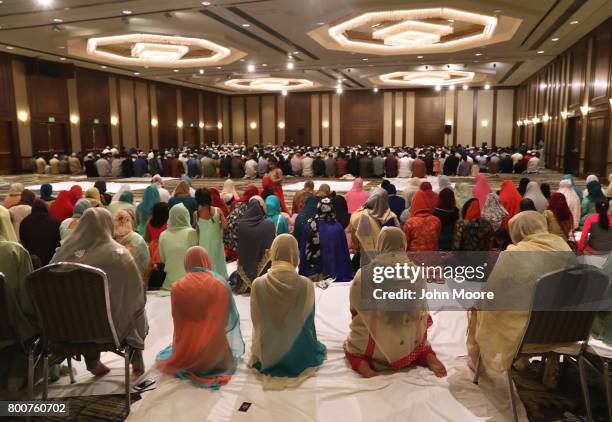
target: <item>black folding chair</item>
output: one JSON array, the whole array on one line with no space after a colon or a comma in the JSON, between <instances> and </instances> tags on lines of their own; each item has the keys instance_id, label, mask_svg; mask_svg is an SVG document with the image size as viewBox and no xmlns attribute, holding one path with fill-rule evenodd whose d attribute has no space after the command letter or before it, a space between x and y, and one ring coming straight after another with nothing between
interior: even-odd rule
<instances>
[{"instance_id":1,"label":"black folding chair","mask_svg":"<svg viewBox=\"0 0 612 422\"><path fill-rule=\"evenodd\" d=\"M46 266L30 274L26 281L29 293L38 312L42 329L43 379L43 400L48 396L49 355L67 359L71 375L71 383L74 383L70 358L84 354L110 351L124 357L125 367L125 397L127 414L130 410L130 360L132 349L123 339L118 338L111 312L108 281L105 273L99 269L78 263L59 263Z\"/></svg>"},{"instance_id":2,"label":"black folding chair","mask_svg":"<svg viewBox=\"0 0 612 422\"><path fill-rule=\"evenodd\" d=\"M550 352L577 358L583 397L587 411L588 420L592 422L584 367L583 352L587 346L596 312L609 308L610 281L608 276L595 267L587 265L577 265L569 268L544 275L536 283L528 321L523 337L513 359L513 364L522 357L537 356L543 354L525 352L525 346L535 344L541 345L544 350L546 345L550 345ZM514 393L514 387L510 369L507 372L509 395L512 408L514 421L518 421ZM473 382L477 385L481 366L481 359L479 355ZM561 351L556 347L561 344L575 344L575 348Z\"/></svg>"}]
</instances>

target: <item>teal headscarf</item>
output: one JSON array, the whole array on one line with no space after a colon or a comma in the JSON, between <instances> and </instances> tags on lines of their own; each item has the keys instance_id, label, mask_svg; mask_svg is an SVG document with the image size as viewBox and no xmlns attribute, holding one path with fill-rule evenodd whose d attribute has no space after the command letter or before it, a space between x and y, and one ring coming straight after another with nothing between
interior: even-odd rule
<instances>
[{"instance_id":1,"label":"teal headscarf","mask_svg":"<svg viewBox=\"0 0 612 422\"><path fill-rule=\"evenodd\" d=\"M124 202L126 203L133 204L134 198L134 194L130 191L124 191L121 195L119 199L120 202Z\"/></svg>"},{"instance_id":2,"label":"teal headscarf","mask_svg":"<svg viewBox=\"0 0 612 422\"><path fill-rule=\"evenodd\" d=\"M289 233L289 229L287 221L285 217L281 215L281 208L279 198L275 195L268 195L265 200L266 208L266 214L269 219L271 219L275 226L277 235L287 233Z\"/></svg>"},{"instance_id":3,"label":"teal headscarf","mask_svg":"<svg viewBox=\"0 0 612 422\"><path fill-rule=\"evenodd\" d=\"M185 175L182 175L181 178L181 180L185 181L188 185L190 187L192 187L192 180L189 176Z\"/></svg>"},{"instance_id":4,"label":"teal headscarf","mask_svg":"<svg viewBox=\"0 0 612 422\"><path fill-rule=\"evenodd\" d=\"M581 202L583 198L583 194L581 190L576 186L573 175L569 174L565 174L567 175L564 175L562 180L570 180L572 184L572 189L576 192Z\"/></svg>"},{"instance_id":5,"label":"teal headscarf","mask_svg":"<svg viewBox=\"0 0 612 422\"><path fill-rule=\"evenodd\" d=\"M307 223L308 219L315 217L317 210L318 199L314 196L310 196L305 200L304 206L302 210L296 218L294 225L294 231L293 235L297 240L299 245L301 235L303 234L304 228Z\"/></svg>"},{"instance_id":6,"label":"teal headscarf","mask_svg":"<svg viewBox=\"0 0 612 422\"><path fill-rule=\"evenodd\" d=\"M160 198L159 191L156 185L153 184L148 186L145 190L143 194L142 201L138 207L140 211L140 215L138 219L138 233L144 236L146 229L147 222L152 213L153 206L160 202Z\"/></svg>"},{"instance_id":7,"label":"teal headscarf","mask_svg":"<svg viewBox=\"0 0 612 422\"><path fill-rule=\"evenodd\" d=\"M597 181L592 181L587 184L587 189L588 193L587 197L592 203L596 203L600 201L605 201L606 199L602 191L601 183Z\"/></svg>"},{"instance_id":8,"label":"teal headscarf","mask_svg":"<svg viewBox=\"0 0 612 422\"><path fill-rule=\"evenodd\" d=\"M75 218L80 218L87 208L92 208L91 202L87 199L80 199L75 205L73 209L73 212L72 217Z\"/></svg>"}]
</instances>

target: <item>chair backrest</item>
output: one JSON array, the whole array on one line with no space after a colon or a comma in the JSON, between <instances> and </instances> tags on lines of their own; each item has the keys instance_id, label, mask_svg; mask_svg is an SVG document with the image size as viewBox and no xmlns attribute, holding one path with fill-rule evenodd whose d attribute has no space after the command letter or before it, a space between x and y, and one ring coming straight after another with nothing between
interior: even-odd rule
<instances>
[{"instance_id":1,"label":"chair backrest","mask_svg":"<svg viewBox=\"0 0 612 422\"><path fill-rule=\"evenodd\" d=\"M588 340L596 313L605 310L612 310L610 298L612 291L609 287L611 278L600 270L592 266L586 265L577 265L566 269L547 274L541 277L536 284L529 320L521 345L530 344L555 344L570 343Z\"/></svg>"},{"instance_id":2,"label":"chair backrest","mask_svg":"<svg viewBox=\"0 0 612 422\"><path fill-rule=\"evenodd\" d=\"M0 272L0 341L7 341L16 339L16 334L11 323L9 312L9 306L10 308L9 300L10 300L5 279L4 274Z\"/></svg>"},{"instance_id":3,"label":"chair backrest","mask_svg":"<svg viewBox=\"0 0 612 422\"><path fill-rule=\"evenodd\" d=\"M42 329L43 338L47 341L54 343L68 343L72 344L89 343L114 343L118 349L120 346L112 318L109 295L108 281L106 275L102 270L86 265L74 263L59 263L48 265L30 274L26 280L27 289L38 312Z\"/></svg>"}]
</instances>

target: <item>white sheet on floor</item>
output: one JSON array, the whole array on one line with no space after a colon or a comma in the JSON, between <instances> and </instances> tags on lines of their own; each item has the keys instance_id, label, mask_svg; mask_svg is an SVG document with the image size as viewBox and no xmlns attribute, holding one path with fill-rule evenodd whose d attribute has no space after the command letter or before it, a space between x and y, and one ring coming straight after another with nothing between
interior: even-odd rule
<instances>
[{"instance_id":1,"label":"white sheet on floor","mask_svg":"<svg viewBox=\"0 0 612 422\"><path fill-rule=\"evenodd\" d=\"M133 177L131 178L117 179L113 181L115 182L122 183L130 183L135 182L150 183L152 177ZM179 180L178 178L170 177L161 177L164 182L166 181Z\"/></svg>"},{"instance_id":2,"label":"white sheet on floor","mask_svg":"<svg viewBox=\"0 0 612 422\"><path fill-rule=\"evenodd\" d=\"M328 184L332 191L341 192L346 192L350 190L353 184L353 181L338 181L337 179L331 180L312 180L315 186L315 190L318 190L321 184ZM303 189L304 185L304 181L285 185L283 185L283 190L288 191L297 191ZM368 181L364 181L364 187L370 183Z\"/></svg>"},{"instance_id":3,"label":"white sheet on floor","mask_svg":"<svg viewBox=\"0 0 612 422\"><path fill-rule=\"evenodd\" d=\"M63 190L69 190L73 185L77 185L81 186L84 191L94 186L95 181L81 181L73 182L67 181L69 182L61 182L51 183L54 192L59 192ZM107 182L106 185L108 193L113 194L119 191L120 187L125 183L109 182ZM150 183L137 183L130 181L130 183L126 183L130 185L130 190L135 191L141 191L145 190ZM33 190L40 190L40 184L32 185L26 186L26 189Z\"/></svg>"},{"instance_id":4,"label":"white sheet on floor","mask_svg":"<svg viewBox=\"0 0 612 422\"><path fill-rule=\"evenodd\" d=\"M241 329L246 346L246 352L238 369L229 384L216 391L195 388L188 382L160 373L154 365L155 355L172 342L173 327L169 297L159 297L155 294L148 294L147 311L150 328L144 355L147 371L140 379L153 378L157 381L154 390L143 393L143 399L133 404L129 421L192 421L197 420L220 421L354 421L475 421L511 419L505 377L482 375L478 386L471 382L472 374L467 367L465 340L467 321L465 312L432 312L434 323L429 331L431 345L448 369L448 378L438 379L427 368L417 367L396 373L386 373L370 379L363 379L349 367L344 356L343 343L349 331L350 317L348 299L349 283L332 284L327 290L316 289L316 324L318 337L327 347L327 359L314 377L307 380L298 388L284 391L263 391L260 383L246 366L252 335L249 296L236 296L236 302L241 318ZM50 386L50 397L123 393L123 359L108 352L101 359L111 368L111 373L99 379L92 377L81 362L75 362L77 384L67 385L67 377ZM247 413L239 412L238 409L243 402L253 403ZM526 420L524 408L519 406L520 420ZM235 263L228 266L228 272L235 270Z\"/></svg>"},{"instance_id":5,"label":"white sheet on floor","mask_svg":"<svg viewBox=\"0 0 612 422\"><path fill-rule=\"evenodd\" d=\"M408 186L410 182L410 178L392 178L387 180L394 184L398 192L402 191ZM422 181L426 181L432 184L432 189L437 192L438 190L438 177L429 175ZM451 183L454 190L455 183Z\"/></svg>"}]
</instances>

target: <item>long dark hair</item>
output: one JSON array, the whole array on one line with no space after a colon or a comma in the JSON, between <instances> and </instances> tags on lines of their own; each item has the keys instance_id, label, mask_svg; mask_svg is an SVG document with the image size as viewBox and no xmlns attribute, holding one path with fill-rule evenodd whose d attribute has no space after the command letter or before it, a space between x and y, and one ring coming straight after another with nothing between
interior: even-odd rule
<instances>
[{"instance_id":1,"label":"long dark hair","mask_svg":"<svg viewBox=\"0 0 612 422\"><path fill-rule=\"evenodd\" d=\"M169 216L169 207L167 203L163 202L158 202L153 206L152 210L150 223L153 228L159 228L166 224L168 220Z\"/></svg>"},{"instance_id":2,"label":"long dark hair","mask_svg":"<svg viewBox=\"0 0 612 422\"><path fill-rule=\"evenodd\" d=\"M601 229L605 230L609 230L609 220L608 213L609 205L608 201L600 201L596 203L596 210L599 215L599 219L598 223Z\"/></svg>"}]
</instances>

